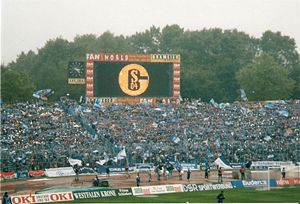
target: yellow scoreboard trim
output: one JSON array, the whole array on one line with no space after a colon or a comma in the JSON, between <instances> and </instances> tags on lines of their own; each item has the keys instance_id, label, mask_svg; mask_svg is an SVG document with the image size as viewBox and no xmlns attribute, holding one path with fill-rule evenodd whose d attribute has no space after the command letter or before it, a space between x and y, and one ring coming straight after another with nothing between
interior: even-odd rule
<instances>
[{"instance_id":1,"label":"yellow scoreboard trim","mask_svg":"<svg viewBox=\"0 0 300 204\"><path fill-rule=\"evenodd\" d=\"M68 78L68 84L85 84L85 78Z\"/></svg>"},{"instance_id":2,"label":"yellow scoreboard trim","mask_svg":"<svg viewBox=\"0 0 300 204\"><path fill-rule=\"evenodd\" d=\"M180 63L180 55L178 54L151 54L151 62L165 62Z\"/></svg>"}]
</instances>

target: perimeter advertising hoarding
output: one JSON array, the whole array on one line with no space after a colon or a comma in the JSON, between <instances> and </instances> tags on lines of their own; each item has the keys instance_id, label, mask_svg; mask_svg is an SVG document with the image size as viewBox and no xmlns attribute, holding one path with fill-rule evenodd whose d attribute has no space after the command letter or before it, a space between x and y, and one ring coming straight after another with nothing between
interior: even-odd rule
<instances>
[{"instance_id":1,"label":"perimeter advertising hoarding","mask_svg":"<svg viewBox=\"0 0 300 204\"><path fill-rule=\"evenodd\" d=\"M202 184L204 183L194 184L189 184L183 185L183 191L186 192L204 191L211 190L219 190L228 189L232 189L234 188L231 182L226 182L222 183L208 183Z\"/></svg>"},{"instance_id":2,"label":"perimeter advertising hoarding","mask_svg":"<svg viewBox=\"0 0 300 204\"><path fill-rule=\"evenodd\" d=\"M152 186L148 186L132 187L132 191L133 195L148 195L159 194L172 193L176 193L183 192L183 186L180 184L171 184L167 185L162 185Z\"/></svg>"},{"instance_id":3,"label":"perimeter advertising hoarding","mask_svg":"<svg viewBox=\"0 0 300 204\"><path fill-rule=\"evenodd\" d=\"M11 198L12 204L23 204L36 203L40 203L57 202L70 201L74 200L72 192L56 192L58 193L42 194L37 194L21 195L11 196Z\"/></svg>"},{"instance_id":4,"label":"perimeter advertising hoarding","mask_svg":"<svg viewBox=\"0 0 300 204\"><path fill-rule=\"evenodd\" d=\"M172 54L120 54L100 53L86 54L86 96L90 98L101 98L106 100L110 98L114 101L124 101L124 99L139 99L146 99L169 98L178 99L180 95L180 55Z\"/></svg>"},{"instance_id":5,"label":"perimeter advertising hoarding","mask_svg":"<svg viewBox=\"0 0 300 204\"><path fill-rule=\"evenodd\" d=\"M87 199L98 198L116 197L121 196L129 196L133 195L132 192L131 188L122 188L118 189L105 189L101 190L85 191L79 191L73 192L73 196L75 200Z\"/></svg>"}]
</instances>

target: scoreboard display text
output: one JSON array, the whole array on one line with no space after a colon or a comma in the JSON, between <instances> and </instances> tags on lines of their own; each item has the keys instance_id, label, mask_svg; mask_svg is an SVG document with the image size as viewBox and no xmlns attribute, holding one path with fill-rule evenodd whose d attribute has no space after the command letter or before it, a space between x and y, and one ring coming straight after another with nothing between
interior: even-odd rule
<instances>
[{"instance_id":1,"label":"scoreboard display text","mask_svg":"<svg viewBox=\"0 0 300 204\"><path fill-rule=\"evenodd\" d=\"M145 98L178 98L180 94L180 56L173 54L118 54L100 53L98 54L87 54L86 69L86 96L92 98L96 97L99 98L134 98L138 97Z\"/></svg>"}]
</instances>

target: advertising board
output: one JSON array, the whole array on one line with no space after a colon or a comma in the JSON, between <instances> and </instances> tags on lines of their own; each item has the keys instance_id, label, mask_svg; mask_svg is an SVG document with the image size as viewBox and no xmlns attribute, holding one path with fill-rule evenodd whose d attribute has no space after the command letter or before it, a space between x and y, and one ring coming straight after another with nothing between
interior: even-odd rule
<instances>
[{"instance_id":1,"label":"advertising board","mask_svg":"<svg viewBox=\"0 0 300 204\"><path fill-rule=\"evenodd\" d=\"M182 185L180 184L176 184L172 185L165 185L151 186L133 187L132 186L132 191L133 195L142 195L157 194L172 193L179 192L183 192Z\"/></svg>"},{"instance_id":2,"label":"advertising board","mask_svg":"<svg viewBox=\"0 0 300 204\"><path fill-rule=\"evenodd\" d=\"M35 194L25 195L11 196L11 198L12 204L20 204L39 203L58 202L66 201L70 201L74 200L72 192L57 192L59 193L43 194Z\"/></svg>"},{"instance_id":3,"label":"advertising board","mask_svg":"<svg viewBox=\"0 0 300 204\"><path fill-rule=\"evenodd\" d=\"M286 166L290 166L294 164L290 161L285 162L287 161L254 161L251 166L258 169L267 169L269 167L275 167Z\"/></svg>"},{"instance_id":4,"label":"advertising board","mask_svg":"<svg viewBox=\"0 0 300 204\"><path fill-rule=\"evenodd\" d=\"M211 190L216 190L229 189L233 189L233 184L232 186L231 182L225 182L223 183L209 183L205 184L201 183L197 184L191 184L183 185L183 191L186 192L204 191Z\"/></svg>"},{"instance_id":5,"label":"advertising board","mask_svg":"<svg viewBox=\"0 0 300 204\"><path fill-rule=\"evenodd\" d=\"M267 187L268 185L268 180L264 179L265 180L245 180L233 181L231 182L234 188L250 188L263 187ZM273 187L277 185L275 179L270 179L270 186Z\"/></svg>"},{"instance_id":6,"label":"advertising board","mask_svg":"<svg viewBox=\"0 0 300 204\"><path fill-rule=\"evenodd\" d=\"M75 200L86 199L99 198L112 197L123 196L127 196L132 195L132 193L131 188L123 188L119 189L107 189L103 190L85 191L79 191L73 192L73 195Z\"/></svg>"},{"instance_id":7,"label":"advertising board","mask_svg":"<svg viewBox=\"0 0 300 204\"><path fill-rule=\"evenodd\" d=\"M14 172L0 172L0 176L1 180L4 179L13 179L17 177L17 174Z\"/></svg>"},{"instance_id":8,"label":"advertising board","mask_svg":"<svg viewBox=\"0 0 300 204\"><path fill-rule=\"evenodd\" d=\"M286 179L276 180L276 184L279 186L292 185L300 185L300 178L290 178Z\"/></svg>"}]
</instances>

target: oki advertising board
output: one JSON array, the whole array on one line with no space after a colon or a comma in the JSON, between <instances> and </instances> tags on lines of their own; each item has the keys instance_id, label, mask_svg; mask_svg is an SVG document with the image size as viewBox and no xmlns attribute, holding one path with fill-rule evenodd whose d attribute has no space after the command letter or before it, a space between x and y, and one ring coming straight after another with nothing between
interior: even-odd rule
<instances>
[{"instance_id":1,"label":"oki advertising board","mask_svg":"<svg viewBox=\"0 0 300 204\"><path fill-rule=\"evenodd\" d=\"M11 198L12 204L23 204L36 203L40 203L57 202L70 201L74 200L72 192L58 192L60 193L42 194L35 194L27 195L11 196Z\"/></svg>"}]
</instances>

